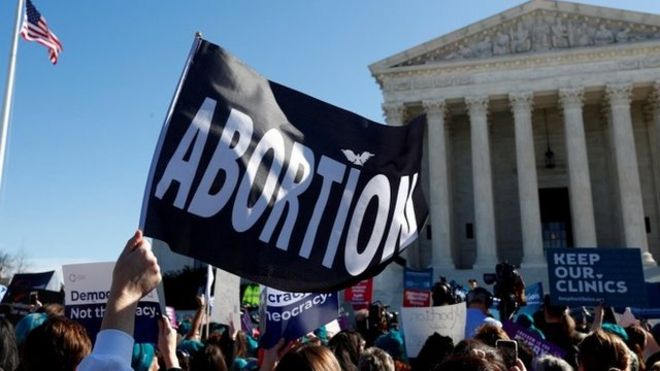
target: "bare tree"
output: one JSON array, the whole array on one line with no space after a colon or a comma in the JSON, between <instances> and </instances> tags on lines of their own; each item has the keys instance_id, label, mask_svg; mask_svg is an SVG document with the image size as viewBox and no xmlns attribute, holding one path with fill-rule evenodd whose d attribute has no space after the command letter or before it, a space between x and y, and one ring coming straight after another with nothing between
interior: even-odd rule
<instances>
[{"instance_id":1,"label":"bare tree","mask_svg":"<svg viewBox=\"0 0 660 371\"><path fill-rule=\"evenodd\" d=\"M14 259L12 255L4 251L0 251L0 281L8 281L14 267Z\"/></svg>"},{"instance_id":2,"label":"bare tree","mask_svg":"<svg viewBox=\"0 0 660 371\"><path fill-rule=\"evenodd\" d=\"M17 253L13 257L13 268L12 273L14 274L18 273L22 273L28 270L32 266L29 259L29 255L25 249L22 246Z\"/></svg>"}]
</instances>

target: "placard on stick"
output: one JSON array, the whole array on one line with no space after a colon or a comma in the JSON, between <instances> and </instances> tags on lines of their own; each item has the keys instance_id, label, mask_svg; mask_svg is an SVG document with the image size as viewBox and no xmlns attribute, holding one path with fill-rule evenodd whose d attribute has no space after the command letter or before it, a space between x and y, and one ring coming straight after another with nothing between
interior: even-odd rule
<instances>
[{"instance_id":1,"label":"placard on stick","mask_svg":"<svg viewBox=\"0 0 660 371\"><path fill-rule=\"evenodd\" d=\"M86 329L90 338L94 341L100 329L110 291L112 280L112 273L115 263L110 261L101 263L92 263L68 265L62 265L65 283L65 315L69 318L80 322ZM157 321L161 314L157 292L154 290L140 300L136 312L134 337L136 343L157 343L158 327Z\"/></svg>"}]
</instances>

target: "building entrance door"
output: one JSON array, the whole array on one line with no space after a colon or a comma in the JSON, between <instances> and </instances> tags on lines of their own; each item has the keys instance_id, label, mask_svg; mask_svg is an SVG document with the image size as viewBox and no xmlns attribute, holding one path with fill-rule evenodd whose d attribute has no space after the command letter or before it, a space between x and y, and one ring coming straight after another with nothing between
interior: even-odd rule
<instances>
[{"instance_id":1,"label":"building entrance door","mask_svg":"<svg viewBox=\"0 0 660 371\"><path fill-rule=\"evenodd\" d=\"M539 196L544 249L551 248L563 248L573 246L573 242L571 218L568 188L547 188L539 189Z\"/></svg>"}]
</instances>

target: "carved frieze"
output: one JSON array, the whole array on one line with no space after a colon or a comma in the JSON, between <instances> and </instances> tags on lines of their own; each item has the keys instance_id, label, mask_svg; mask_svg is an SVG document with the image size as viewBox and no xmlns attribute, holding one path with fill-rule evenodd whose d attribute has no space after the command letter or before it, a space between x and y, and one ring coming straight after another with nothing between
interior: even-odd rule
<instances>
[{"instance_id":1,"label":"carved frieze","mask_svg":"<svg viewBox=\"0 0 660 371\"><path fill-rule=\"evenodd\" d=\"M660 39L660 27L642 24L628 23L614 20L581 15L543 10L538 10L510 20L445 45L440 48L414 58L399 65L404 66L421 65L431 63L478 59L524 53L544 52L549 50L578 48L616 44L623 44L656 39Z\"/></svg>"}]
</instances>

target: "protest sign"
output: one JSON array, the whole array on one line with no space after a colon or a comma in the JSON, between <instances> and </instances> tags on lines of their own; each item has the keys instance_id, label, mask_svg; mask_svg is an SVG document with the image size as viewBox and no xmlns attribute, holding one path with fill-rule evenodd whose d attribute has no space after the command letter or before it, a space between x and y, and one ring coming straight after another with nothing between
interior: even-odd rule
<instances>
[{"instance_id":1,"label":"protest sign","mask_svg":"<svg viewBox=\"0 0 660 371\"><path fill-rule=\"evenodd\" d=\"M424 290L404 289L403 296L404 294L403 303L404 307L431 307L431 292Z\"/></svg>"},{"instance_id":2,"label":"protest sign","mask_svg":"<svg viewBox=\"0 0 660 371\"><path fill-rule=\"evenodd\" d=\"M544 295L542 282L538 282L534 284L527 285L525 289L526 305L519 308L517 314L525 313L526 314L532 315L542 307L543 303Z\"/></svg>"},{"instance_id":3,"label":"protest sign","mask_svg":"<svg viewBox=\"0 0 660 371\"><path fill-rule=\"evenodd\" d=\"M430 268L422 270L416 270L406 267L404 271L404 288L408 289L425 290L431 290L433 285L433 268Z\"/></svg>"},{"instance_id":4,"label":"protest sign","mask_svg":"<svg viewBox=\"0 0 660 371\"><path fill-rule=\"evenodd\" d=\"M55 275L55 271L46 271L48 272L32 273L18 273L13 276L11 281L3 298L1 303L12 304L30 304L30 293L34 291L41 290L59 291L61 287L58 287L59 282Z\"/></svg>"},{"instance_id":5,"label":"protest sign","mask_svg":"<svg viewBox=\"0 0 660 371\"><path fill-rule=\"evenodd\" d=\"M341 304L339 310L338 321L340 326L342 330L352 330L356 328L356 315L355 311L353 307L350 303L345 302Z\"/></svg>"},{"instance_id":6,"label":"protest sign","mask_svg":"<svg viewBox=\"0 0 660 371\"><path fill-rule=\"evenodd\" d=\"M640 253L640 249L626 248L609 249L601 248L553 248L547 250L547 258L551 300L554 305L583 306L596 306L602 301L609 306L646 306L646 292Z\"/></svg>"},{"instance_id":7,"label":"protest sign","mask_svg":"<svg viewBox=\"0 0 660 371\"><path fill-rule=\"evenodd\" d=\"M216 269L215 278L215 285L213 295L214 299L210 317L211 321L232 326L237 330L241 324L240 301L240 277L220 269Z\"/></svg>"},{"instance_id":8,"label":"protest sign","mask_svg":"<svg viewBox=\"0 0 660 371\"><path fill-rule=\"evenodd\" d=\"M260 323L265 324L260 341L261 346L267 349L272 347L281 338L288 340L294 340L338 318L338 297L336 293L291 293L269 288L264 288L265 304Z\"/></svg>"},{"instance_id":9,"label":"protest sign","mask_svg":"<svg viewBox=\"0 0 660 371\"><path fill-rule=\"evenodd\" d=\"M549 354L563 359L567 352L556 345L547 341L541 339L523 327L508 320L502 322L503 324L503 329L511 339L524 343L531 349L535 356L539 356L545 354Z\"/></svg>"},{"instance_id":10,"label":"protest sign","mask_svg":"<svg viewBox=\"0 0 660 371\"><path fill-rule=\"evenodd\" d=\"M61 284L61 280L54 271L48 271L37 273L19 273L14 275L2 299L2 304L8 307L8 314L11 320L17 320L34 310L34 306L37 302L46 303L62 303Z\"/></svg>"},{"instance_id":11,"label":"protest sign","mask_svg":"<svg viewBox=\"0 0 660 371\"><path fill-rule=\"evenodd\" d=\"M645 285L648 299L647 304L648 308L638 308L636 307L632 308L632 312L635 316L639 318L654 319L660 318L660 282L646 282Z\"/></svg>"},{"instance_id":12,"label":"protest sign","mask_svg":"<svg viewBox=\"0 0 660 371\"><path fill-rule=\"evenodd\" d=\"M193 257L240 276L278 289L298 292L335 291L377 274L416 239L427 217L427 208L421 188L420 169L423 144L424 117L403 126L382 125L265 79L218 46L198 38L195 44L159 139L146 187L141 220L145 235L165 242L176 252Z\"/></svg>"},{"instance_id":13,"label":"protest sign","mask_svg":"<svg viewBox=\"0 0 660 371\"><path fill-rule=\"evenodd\" d=\"M404 271L404 290L403 307L427 307L431 306L431 290L433 283L433 269L416 270L406 267Z\"/></svg>"},{"instance_id":14,"label":"protest sign","mask_svg":"<svg viewBox=\"0 0 660 371\"><path fill-rule=\"evenodd\" d=\"M354 310L366 309L372 301L373 297L373 278L368 278L370 279L363 280L352 286L344 290L344 300L352 305Z\"/></svg>"},{"instance_id":15,"label":"protest sign","mask_svg":"<svg viewBox=\"0 0 660 371\"><path fill-rule=\"evenodd\" d=\"M435 332L441 335L451 337L456 344L463 339L465 334L466 316L466 306L464 302L459 304L424 308L401 308L401 315L403 330L405 334L405 342L408 357L416 357L423 346L427 338Z\"/></svg>"},{"instance_id":16,"label":"protest sign","mask_svg":"<svg viewBox=\"0 0 660 371\"><path fill-rule=\"evenodd\" d=\"M86 329L90 339L95 340L101 325L110 291L114 261L105 263L94 263L67 265L62 266L65 279L65 315L69 318L80 322ZM134 337L136 343L156 343L158 332L157 320L161 316L158 294L154 290L139 301L135 316L135 326Z\"/></svg>"}]
</instances>

